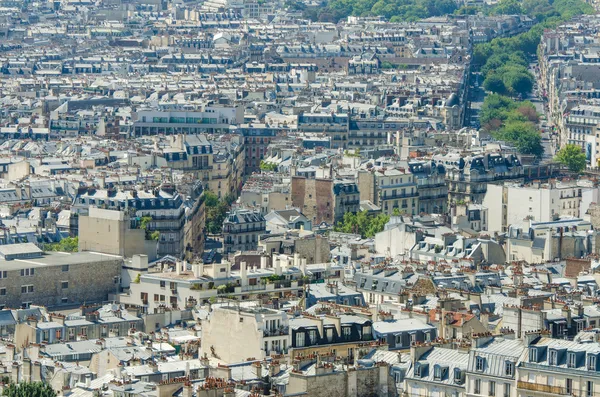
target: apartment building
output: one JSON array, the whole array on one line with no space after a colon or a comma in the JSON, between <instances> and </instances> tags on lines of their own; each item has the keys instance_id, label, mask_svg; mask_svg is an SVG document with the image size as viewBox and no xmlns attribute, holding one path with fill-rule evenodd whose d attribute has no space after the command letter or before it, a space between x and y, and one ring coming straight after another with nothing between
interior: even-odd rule
<instances>
[{"instance_id":1,"label":"apartment building","mask_svg":"<svg viewBox=\"0 0 600 397\"><path fill-rule=\"evenodd\" d=\"M537 396L543 397L561 395L572 395L586 397L597 397L600 393L600 348L597 343L585 343L541 337L531 343L519 363L516 396L520 397Z\"/></svg>"},{"instance_id":2,"label":"apartment building","mask_svg":"<svg viewBox=\"0 0 600 397\"><path fill-rule=\"evenodd\" d=\"M419 213L419 195L417 181L415 175L404 169L395 169L383 170L374 171L372 174L375 180L375 187L376 191L374 203L380 207L384 213L389 215L393 214L395 210L400 213L415 215Z\"/></svg>"},{"instance_id":3,"label":"apartment building","mask_svg":"<svg viewBox=\"0 0 600 397\"><path fill-rule=\"evenodd\" d=\"M448 199L449 203L455 202L462 203L481 203L487 190L488 183L497 183L503 181L521 181L524 175L523 167L518 157L514 154L490 153L485 154L465 157L456 154L438 155L433 157L433 162L437 165L441 165L445 167L446 171L445 176L448 187Z\"/></svg>"},{"instance_id":4,"label":"apartment building","mask_svg":"<svg viewBox=\"0 0 600 397\"><path fill-rule=\"evenodd\" d=\"M291 345L290 330L288 316L285 312L257 306L220 305L213 308L206 320L202 320L202 342L200 354L217 357L220 362L227 363L236 363L243 362L249 359L258 360L263 360L273 354L286 354Z\"/></svg>"},{"instance_id":5,"label":"apartment building","mask_svg":"<svg viewBox=\"0 0 600 397\"><path fill-rule=\"evenodd\" d=\"M234 208L226 217L223 223L223 251L225 254L240 251L246 251L255 250L258 246L259 241L262 234L266 233L266 221L262 213L240 208Z\"/></svg>"},{"instance_id":6,"label":"apartment building","mask_svg":"<svg viewBox=\"0 0 600 397\"><path fill-rule=\"evenodd\" d=\"M546 184L534 183L528 185L507 183L503 185L493 184L488 184L482 203L487 208L501 209L501 211L489 211L488 216L488 232L505 232L510 225L518 224L528 219L537 222L550 222L555 221L564 216L577 218L583 216L580 212L583 191L592 190L592 188L580 186L574 181L566 182L552 182Z\"/></svg>"},{"instance_id":7,"label":"apartment building","mask_svg":"<svg viewBox=\"0 0 600 397\"><path fill-rule=\"evenodd\" d=\"M155 240L158 245L157 252L158 256L171 255L179 257L185 254L185 245L186 203L174 186L165 184L160 187L156 187L151 191L119 190L115 188L101 189L94 187L80 189L73 203L74 213L85 215L89 213L89 208L93 206L100 208L120 211L136 216L131 218L131 228L145 229L147 240ZM191 202L201 200L201 186L197 186ZM194 217L204 217L204 211L196 211Z\"/></svg>"},{"instance_id":8,"label":"apartment building","mask_svg":"<svg viewBox=\"0 0 600 397\"><path fill-rule=\"evenodd\" d=\"M442 214L447 212L448 204L448 187L445 181L445 169L443 165L436 165L423 161L408 161L408 170L414 175L417 185L417 190L419 198L418 207L420 213L437 214Z\"/></svg>"},{"instance_id":9,"label":"apartment building","mask_svg":"<svg viewBox=\"0 0 600 397\"><path fill-rule=\"evenodd\" d=\"M121 132L131 137L163 134L167 135L182 134L217 133L229 131L230 126L243 122L243 108L238 106L224 106L206 105L199 111L176 111L142 110L137 113L137 119L128 128Z\"/></svg>"},{"instance_id":10,"label":"apartment building","mask_svg":"<svg viewBox=\"0 0 600 397\"><path fill-rule=\"evenodd\" d=\"M118 291L118 285L123 260L120 256L87 252L70 253L44 252L31 243L23 243L0 246L0 262L1 266L0 279L0 308L27 308L33 305L40 305L54 307L64 305L80 304L84 302L101 302L107 300L109 295Z\"/></svg>"}]
</instances>

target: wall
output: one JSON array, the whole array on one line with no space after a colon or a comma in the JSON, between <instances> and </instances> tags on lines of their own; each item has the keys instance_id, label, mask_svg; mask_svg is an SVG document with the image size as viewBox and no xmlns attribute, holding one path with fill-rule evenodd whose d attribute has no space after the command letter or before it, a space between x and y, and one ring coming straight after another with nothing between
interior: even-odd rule
<instances>
[{"instance_id":1,"label":"wall","mask_svg":"<svg viewBox=\"0 0 600 397\"><path fill-rule=\"evenodd\" d=\"M0 304L13 308L19 308L23 302L31 302L38 305L49 306L87 302L100 302L106 300L109 294L115 292L116 288L114 277L118 277L121 272L122 258L109 258L99 256L97 260L83 263L69 265L69 270L63 272L60 264L47 266L35 266L34 276L20 276L20 269L8 270L8 277L0 280L0 288L6 288L6 295L0 297ZM21 285L34 285L34 293L21 294ZM60 285L64 281L68 281L68 289L62 289ZM62 298L69 299L66 303L61 302Z\"/></svg>"},{"instance_id":2,"label":"wall","mask_svg":"<svg viewBox=\"0 0 600 397\"><path fill-rule=\"evenodd\" d=\"M90 251L130 257L136 254L145 254L149 256L151 260L156 259L156 243L145 240L145 231L140 229L130 229L128 223L122 212L118 211L101 209L90 207L88 216L80 215L78 228L79 246L79 251Z\"/></svg>"},{"instance_id":3,"label":"wall","mask_svg":"<svg viewBox=\"0 0 600 397\"><path fill-rule=\"evenodd\" d=\"M263 335L262 330L258 330L254 316L242 315L235 310L223 309L218 309L213 311L207 320L202 321L202 336L201 355L205 354L209 357L214 357L211 348L214 348L215 354L221 362L228 363L233 363L245 361L249 358L253 357L259 360L263 359L262 344Z\"/></svg>"}]
</instances>

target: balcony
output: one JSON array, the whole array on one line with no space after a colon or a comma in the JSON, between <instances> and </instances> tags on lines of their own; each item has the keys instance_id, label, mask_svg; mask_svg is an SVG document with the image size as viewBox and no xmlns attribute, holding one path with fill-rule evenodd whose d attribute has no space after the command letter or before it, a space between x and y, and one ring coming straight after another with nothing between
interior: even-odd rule
<instances>
[{"instance_id":1,"label":"balcony","mask_svg":"<svg viewBox=\"0 0 600 397\"><path fill-rule=\"evenodd\" d=\"M287 327L280 327L276 329L265 329L263 332L263 336L266 337L281 336L288 335L289 333L289 328Z\"/></svg>"},{"instance_id":2,"label":"balcony","mask_svg":"<svg viewBox=\"0 0 600 397\"><path fill-rule=\"evenodd\" d=\"M539 392L546 393L554 395L571 395L572 393L568 393L566 387L555 386L551 386L543 384L533 383L521 381L518 381L517 388L526 390Z\"/></svg>"}]
</instances>

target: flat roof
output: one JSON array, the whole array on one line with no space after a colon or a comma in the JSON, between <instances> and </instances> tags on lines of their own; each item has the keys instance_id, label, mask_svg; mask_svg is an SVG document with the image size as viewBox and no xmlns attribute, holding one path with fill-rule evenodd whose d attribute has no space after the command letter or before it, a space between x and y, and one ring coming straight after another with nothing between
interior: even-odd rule
<instances>
[{"instance_id":1,"label":"flat roof","mask_svg":"<svg viewBox=\"0 0 600 397\"><path fill-rule=\"evenodd\" d=\"M67 265L74 265L122 259L122 257L115 255L104 254L93 252L78 252L74 253L56 252L49 252L37 258L27 259L0 260L0 270L6 271L19 270L23 268L36 268Z\"/></svg>"}]
</instances>

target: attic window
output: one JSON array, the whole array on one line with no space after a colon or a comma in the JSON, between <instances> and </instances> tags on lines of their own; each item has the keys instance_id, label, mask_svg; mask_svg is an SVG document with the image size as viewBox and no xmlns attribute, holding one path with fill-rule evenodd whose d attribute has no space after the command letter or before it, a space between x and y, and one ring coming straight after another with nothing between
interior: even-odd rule
<instances>
[{"instance_id":1,"label":"attic window","mask_svg":"<svg viewBox=\"0 0 600 397\"><path fill-rule=\"evenodd\" d=\"M454 373L454 382L457 383L461 383L462 381L462 372L459 368L455 368Z\"/></svg>"},{"instance_id":2,"label":"attic window","mask_svg":"<svg viewBox=\"0 0 600 397\"><path fill-rule=\"evenodd\" d=\"M568 367L573 368L577 367L576 362L576 354L574 353L569 352L567 356L568 359L567 362Z\"/></svg>"},{"instance_id":3,"label":"attic window","mask_svg":"<svg viewBox=\"0 0 600 397\"><path fill-rule=\"evenodd\" d=\"M508 376L513 376L514 374L514 363L509 361L508 360L505 364L505 375Z\"/></svg>"},{"instance_id":4,"label":"attic window","mask_svg":"<svg viewBox=\"0 0 600 397\"><path fill-rule=\"evenodd\" d=\"M482 357L477 356L476 359L476 371L483 371L484 369L484 358Z\"/></svg>"},{"instance_id":5,"label":"attic window","mask_svg":"<svg viewBox=\"0 0 600 397\"><path fill-rule=\"evenodd\" d=\"M536 353L538 353L536 348L530 348L529 353L529 360L532 362L537 362L537 358L538 354Z\"/></svg>"},{"instance_id":6,"label":"attic window","mask_svg":"<svg viewBox=\"0 0 600 397\"><path fill-rule=\"evenodd\" d=\"M557 365L558 363L558 355L556 350L550 350L549 353L549 357L548 362L549 360L549 365Z\"/></svg>"},{"instance_id":7,"label":"attic window","mask_svg":"<svg viewBox=\"0 0 600 397\"><path fill-rule=\"evenodd\" d=\"M415 371L414 369L415 376L419 377L423 376L421 374L422 370L420 362L415 365Z\"/></svg>"},{"instance_id":8,"label":"attic window","mask_svg":"<svg viewBox=\"0 0 600 397\"><path fill-rule=\"evenodd\" d=\"M597 366L596 364L597 362L597 357L594 355L588 355L587 364L587 366L588 370L592 370L595 371Z\"/></svg>"}]
</instances>

